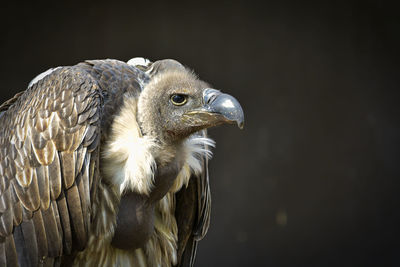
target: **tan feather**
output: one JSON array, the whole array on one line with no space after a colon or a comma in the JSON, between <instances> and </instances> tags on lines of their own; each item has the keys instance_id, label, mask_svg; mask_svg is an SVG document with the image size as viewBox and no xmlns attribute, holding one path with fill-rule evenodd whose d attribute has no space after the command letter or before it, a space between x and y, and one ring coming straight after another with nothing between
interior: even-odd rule
<instances>
[{"instance_id":1,"label":"tan feather","mask_svg":"<svg viewBox=\"0 0 400 267\"><path fill-rule=\"evenodd\" d=\"M3 193L9 185L9 182L6 176L6 172L8 171L4 170L3 165L0 161L0 195L3 194Z\"/></svg>"},{"instance_id":2,"label":"tan feather","mask_svg":"<svg viewBox=\"0 0 400 267\"><path fill-rule=\"evenodd\" d=\"M88 112L84 112L87 113L86 119L83 113L86 109L87 108L89 103L90 103L89 99L82 100L79 98L77 98L76 106L78 114L80 114L78 123L80 124L86 120L88 118L89 114Z\"/></svg>"},{"instance_id":3,"label":"tan feather","mask_svg":"<svg viewBox=\"0 0 400 267\"><path fill-rule=\"evenodd\" d=\"M44 117L39 116L38 120L36 121L35 128L37 131L41 132L45 131L48 127L49 123L49 121L48 117L42 118Z\"/></svg>"},{"instance_id":4,"label":"tan feather","mask_svg":"<svg viewBox=\"0 0 400 267\"><path fill-rule=\"evenodd\" d=\"M64 131L60 131L56 137L55 136L54 142L57 150L60 151L67 151L71 147L73 140L73 134L67 133Z\"/></svg>"},{"instance_id":5,"label":"tan feather","mask_svg":"<svg viewBox=\"0 0 400 267\"><path fill-rule=\"evenodd\" d=\"M56 222L59 236L58 237L59 246L61 249L60 253L62 253L63 243L63 239L64 235L63 232L63 228L61 224L61 220L59 210L58 212L57 202L55 201L51 201L51 203L50 207L53 211L54 215L54 218Z\"/></svg>"},{"instance_id":6,"label":"tan feather","mask_svg":"<svg viewBox=\"0 0 400 267\"><path fill-rule=\"evenodd\" d=\"M28 167L28 168L25 169L21 171L17 171L16 176L17 181L21 187L27 187L31 184L33 177L34 173L32 169Z\"/></svg>"},{"instance_id":7,"label":"tan feather","mask_svg":"<svg viewBox=\"0 0 400 267\"><path fill-rule=\"evenodd\" d=\"M60 106L62 108L57 111L57 113L58 115L61 120L61 121L66 120L70 117L74 108L73 102L73 98L71 98L70 101L69 100L67 105L66 102L62 102Z\"/></svg>"},{"instance_id":8,"label":"tan feather","mask_svg":"<svg viewBox=\"0 0 400 267\"><path fill-rule=\"evenodd\" d=\"M62 185L61 170L59 157L57 152L55 155L53 162L49 165L44 168L45 174L49 179L49 180L51 199L54 200L58 198L61 192Z\"/></svg>"},{"instance_id":9,"label":"tan feather","mask_svg":"<svg viewBox=\"0 0 400 267\"><path fill-rule=\"evenodd\" d=\"M75 180L75 153L71 152L59 152L61 165L62 175L64 181L64 185L66 189L70 188L73 184Z\"/></svg>"},{"instance_id":10,"label":"tan feather","mask_svg":"<svg viewBox=\"0 0 400 267\"><path fill-rule=\"evenodd\" d=\"M62 248L61 237L59 233L57 224L53 210L51 207L46 210L41 210L42 215L43 217L43 221L46 226L45 230L46 232L47 241L48 247L48 256L51 257L55 257L60 256L62 252Z\"/></svg>"},{"instance_id":11,"label":"tan feather","mask_svg":"<svg viewBox=\"0 0 400 267\"><path fill-rule=\"evenodd\" d=\"M86 244L87 238L87 232L85 231L83 215L82 211L81 202L78 189L76 184L73 184L66 192L66 197L68 205L69 212L71 217L73 229L73 233L76 240L76 245L78 250L82 250Z\"/></svg>"},{"instance_id":12,"label":"tan feather","mask_svg":"<svg viewBox=\"0 0 400 267\"><path fill-rule=\"evenodd\" d=\"M53 139L57 136L59 129L59 118L56 113L51 113L51 115L49 119L48 120L48 125L46 129L42 132L42 135L45 140L49 140Z\"/></svg>"},{"instance_id":13,"label":"tan feather","mask_svg":"<svg viewBox=\"0 0 400 267\"><path fill-rule=\"evenodd\" d=\"M64 119L61 120L61 124L66 127L70 128L76 125L78 121L78 114L75 108L74 109L73 107L72 112L69 116Z\"/></svg>"},{"instance_id":14,"label":"tan feather","mask_svg":"<svg viewBox=\"0 0 400 267\"><path fill-rule=\"evenodd\" d=\"M73 133L73 136L72 143L68 151L71 152L76 152L76 151L81 144L84 136L84 133L86 129L86 127L81 127L80 125L77 129L77 131Z\"/></svg>"},{"instance_id":15,"label":"tan feather","mask_svg":"<svg viewBox=\"0 0 400 267\"><path fill-rule=\"evenodd\" d=\"M46 210L49 208L50 202L50 195L49 182L49 178L48 173L46 176L47 168L48 167L42 165L41 167L36 168L36 174L38 182L39 189L39 193L41 198L41 205L40 205L42 210Z\"/></svg>"},{"instance_id":16,"label":"tan feather","mask_svg":"<svg viewBox=\"0 0 400 267\"><path fill-rule=\"evenodd\" d=\"M22 221L25 222L23 221L28 221L32 219L33 215L33 212L28 210L22 206Z\"/></svg>"},{"instance_id":17,"label":"tan feather","mask_svg":"<svg viewBox=\"0 0 400 267\"><path fill-rule=\"evenodd\" d=\"M55 98L49 107L49 108L51 112L55 112L59 110L61 107L61 100L56 98Z\"/></svg>"},{"instance_id":18,"label":"tan feather","mask_svg":"<svg viewBox=\"0 0 400 267\"><path fill-rule=\"evenodd\" d=\"M88 120L86 119L88 119L91 112L91 109L90 109L86 110L86 111L82 113L81 114L79 110L77 110L80 114L78 118L77 124L81 124L86 121ZM87 105L88 104L86 104L85 109Z\"/></svg>"},{"instance_id":19,"label":"tan feather","mask_svg":"<svg viewBox=\"0 0 400 267\"><path fill-rule=\"evenodd\" d=\"M32 144L34 148L40 150L44 149L48 142L47 141L39 132L35 130L37 129L31 128L31 134L30 136Z\"/></svg>"},{"instance_id":20,"label":"tan feather","mask_svg":"<svg viewBox=\"0 0 400 267\"><path fill-rule=\"evenodd\" d=\"M0 237L5 237L11 234L13 229L13 211L12 207L7 207L7 208L3 210L0 214ZM10 198L10 193L9 193L11 189L9 187L2 196L2 201L10 201L11 197ZM10 206L10 202L5 206Z\"/></svg>"},{"instance_id":21,"label":"tan feather","mask_svg":"<svg viewBox=\"0 0 400 267\"><path fill-rule=\"evenodd\" d=\"M86 159L86 156L87 148L81 145L76 150L76 154L75 159L76 157L75 168L75 176L77 177L78 175L81 171L84 163Z\"/></svg>"},{"instance_id":22,"label":"tan feather","mask_svg":"<svg viewBox=\"0 0 400 267\"><path fill-rule=\"evenodd\" d=\"M34 211L38 209L40 205L40 198L37 180L36 177L36 173L32 181L28 187L24 188L19 185L14 179L13 182L13 186L16 193L24 208L30 211Z\"/></svg>"},{"instance_id":23,"label":"tan feather","mask_svg":"<svg viewBox=\"0 0 400 267\"><path fill-rule=\"evenodd\" d=\"M6 245L5 238L3 237L1 238L0 239L0 266L6 266Z\"/></svg>"},{"instance_id":24,"label":"tan feather","mask_svg":"<svg viewBox=\"0 0 400 267\"><path fill-rule=\"evenodd\" d=\"M80 173L76 179L76 182L78 187L80 198L81 204L82 214L90 214L89 208L90 204L90 199L86 193L85 188L85 182L83 179L82 173L81 175ZM89 231L90 216L84 216L83 219L84 227L86 232L88 233Z\"/></svg>"},{"instance_id":25,"label":"tan feather","mask_svg":"<svg viewBox=\"0 0 400 267\"><path fill-rule=\"evenodd\" d=\"M48 238L46 234L45 227L41 210L37 210L39 211L34 212L32 222L33 220L34 230L36 234L36 238L38 250L38 254L39 258L42 258L43 256L47 256L48 246Z\"/></svg>"},{"instance_id":26,"label":"tan feather","mask_svg":"<svg viewBox=\"0 0 400 267\"><path fill-rule=\"evenodd\" d=\"M71 90L63 90L59 93L61 94L57 97L59 98L61 102L65 102L71 99L72 95L72 94ZM67 85L68 87L68 82Z\"/></svg>"},{"instance_id":27,"label":"tan feather","mask_svg":"<svg viewBox=\"0 0 400 267\"><path fill-rule=\"evenodd\" d=\"M12 209L7 209L6 211L1 214L0 221L0 235L4 237L5 236L7 236L11 234L13 229L13 216Z\"/></svg>"},{"instance_id":28,"label":"tan feather","mask_svg":"<svg viewBox=\"0 0 400 267\"><path fill-rule=\"evenodd\" d=\"M63 192L57 200L57 204L60 218L61 218L61 222L63 229L64 236L63 241L64 253L66 254L70 254L72 250L72 232L69 214L68 208L65 196Z\"/></svg>"},{"instance_id":29,"label":"tan feather","mask_svg":"<svg viewBox=\"0 0 400 267\"><path fill-rule=\"evenodd\" d=\"M14 226L19 225L22 221L22 209L23 209L20 202L18 201L13 201L14 205L13 206L13 220Z\"/></svg>"},{"instance_id":30,"label":"tan feather","mask_svg":"<svg viewBox=\"0 0 400 267\"><path fill-rule=\"evenodd\" d=\"M10 206L11 200L11 192L12 188L8 187L6 191L5 189L2 194L0 196L0 213L2 213L6 211Z\"/></svg>"},{"instance_id":31,"label":"tan feather","mask_svg":"<svg viewBox=\"0 0 400 267\"><path fill-rule=\"evenodd\" d=\"M26 248L26 252L30 263L34 265L38 264L38 246L35 228L33 222L33 220L30 220L22 222L20 226L22 231L23 236L23 240Z\"/></svg>"},{"instance_id":32,"label":"tan feather","mask_svg":"<svg viewBox=\"0 0 400 267\"><path fill-rule=\"evenodd\" d=\"M36 148L33 149L34 153L35 156L38 162L43 165L49 165L53 160L56 153L56 148L53 142L51 141L46 141L46 143L44 147L42 149ZM43 140L45 140L44 137Z\"/></svg>"},{"instance_id":33,"label":"tan feather","mask_svg":"<svg viewBox=\"0 0 400 267\"><path fill-rule=\"evenodd\" d=\"M89 126L86 131L85 137L82 144L84 146L90 146L88 145L92 144L96 137L96 127L92 126Z\"/></svg>"},{"instance_id":34,"label":"tan feather","mask_svg":"<svg viewBox=\"0 0 400 267\"><path fill-rule=\"evenodd\" d=\"M5 244L5 250L7 265L12 266L18 266L18 260L16 252L16 249L13 237L14 236L10 235L6 237Z\"/></svg>"},{"instance_id":35,"label":"tan feather","mask_svg":"<svg viewBox=\"0 0 400 267\"><path fill-rule=\"evenodd\" d=\"M11 148L12 151L16 151L13 153L15 153L14 162L13 160L12 164L13 166L14 164L18 171L25 171L23 170L30 167L29 162L29 158L27 157L28 153L28 149L26 149L26 143L30 142L29 141L25 141L23 146L22 149L16 149L16 147L12 144L10 148Z\"/></svg>"}]
</instances>

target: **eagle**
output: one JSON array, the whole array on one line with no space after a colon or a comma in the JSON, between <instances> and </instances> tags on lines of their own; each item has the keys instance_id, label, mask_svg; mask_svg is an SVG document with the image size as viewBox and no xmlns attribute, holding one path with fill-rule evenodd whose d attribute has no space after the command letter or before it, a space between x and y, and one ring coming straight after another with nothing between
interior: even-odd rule
<instances>
[{"instance_id":1,"label":"eagle","mask_svg":"<svg viewBox=\"0 0 400 267\"><path fill-rule=\"evenodd\" d=\"M193 266L198 242L207 232L210 219L210 195L208 165L214 141L208 137L205 129L226 123L236 124L243 129L244 117L242 107L234 97L215 89L197 77L192 70L172 58L152 62L143 58L133 58L127 62L111 59L85 61L75 65L53 68L39 75L30 82L28 88L0 106L0 266Z\"/></svg>"}]
</instances>

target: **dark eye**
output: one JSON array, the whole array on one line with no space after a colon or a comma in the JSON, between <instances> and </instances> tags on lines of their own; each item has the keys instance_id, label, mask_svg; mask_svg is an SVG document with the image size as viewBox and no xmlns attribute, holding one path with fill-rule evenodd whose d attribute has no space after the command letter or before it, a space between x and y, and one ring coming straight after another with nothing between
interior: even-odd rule
<instances>
[{"instance_id":1,"label":"dark eye","mask_svg":"<svg viewBox=\"0 0 400 267\"><path fill-rule=\"evenodd\" d=\"M179 106L184 105L187 101L187 96L182 94L175 94L171 96L171 101L174 105Z\"/></svg>"}]
</instances>

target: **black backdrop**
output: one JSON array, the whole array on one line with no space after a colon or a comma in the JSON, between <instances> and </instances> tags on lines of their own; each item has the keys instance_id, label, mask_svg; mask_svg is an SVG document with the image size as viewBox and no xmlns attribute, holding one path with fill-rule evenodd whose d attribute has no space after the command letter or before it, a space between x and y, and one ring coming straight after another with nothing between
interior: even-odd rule
<instances>
[{"instance_id":1,"label":"black backdrop","mask_svg":"<svg viewBox=\"0 0 400 267\"><path fill-rule=\"evenodd\" d=\"M246 117L245 130L241 131L229 125L210 131L218 146L210 167L213 204L211 228L198 250L197 266L400 266L399 222L399 208L400 151L399 72L400 23L396 6L380 1L310 3L281 1L259 3L205 1L173 3L167 1L143 3L114 1L86 3L77 2L41 4L33 0L27 5L1 4L0 80L1 102L24 89L33 77L50 67L75 64L85 59L112 58L126 60L136 56L144 56L151 59L174 58L189 66L217 88L235 95L243 105Z\"/></svg>"}]
</instances>

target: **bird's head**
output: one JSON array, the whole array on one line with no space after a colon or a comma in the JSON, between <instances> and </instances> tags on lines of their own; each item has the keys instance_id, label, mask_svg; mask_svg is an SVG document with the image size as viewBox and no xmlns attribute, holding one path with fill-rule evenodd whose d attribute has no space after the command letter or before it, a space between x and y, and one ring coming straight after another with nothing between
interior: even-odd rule
<instances>
[{"instance_id":1,"label":"bird's head","mask_svg":"<svg viewBox=\"0 0 400 267\"><path fill-rule=\"evenodd\" d=\"M238 101L233 97L211 88L208 84L198 79L198 77L175 60L162 60L153 63L148 72L151 77L150 81L145 87L139 98L138 109L138 115L141 126L144 133L164 138L164 141L171 142L181 140L193 133L203 129L227 123L234 123L243 129L244 119L243 111Z\"/></svg>"}]
</instances>

